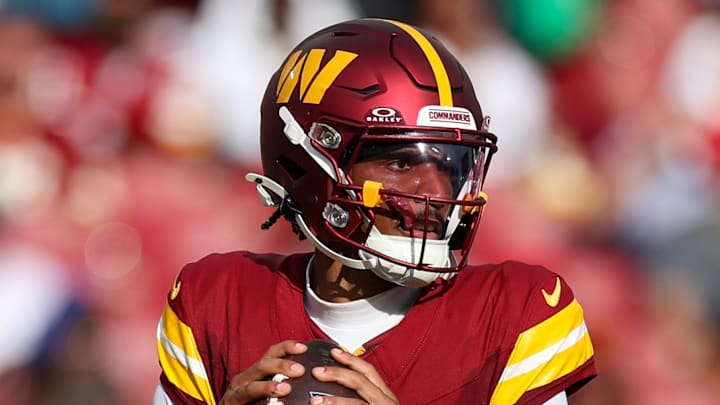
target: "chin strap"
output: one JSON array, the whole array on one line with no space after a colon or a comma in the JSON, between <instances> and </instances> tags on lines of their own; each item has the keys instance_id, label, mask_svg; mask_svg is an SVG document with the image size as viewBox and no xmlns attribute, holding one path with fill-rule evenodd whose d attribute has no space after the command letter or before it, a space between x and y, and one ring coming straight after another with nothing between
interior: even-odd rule
<instances>
[{"instance_id":1,"label":"chin strap","mask_svg":"<svg viewBox=\"0 0 720 405\"><path fill-rule=\"evenodd\" d=\"M310 229L299 211L293 210L292 214L294 221L299 229L314 245L318 250L330 258L350 268L358 270L371 270L382 278L401 285L414 286L424 286L439 278L449 279L453 274L445 273L437 273L412 269L397 265L361 250L359 252L361 259L353 259L339 253L330 248L317 238ZM418 252L421 247L416 244L420 241L409 238L383 235L373 227L368 243L374 249L394 255L401 253L400 257L406 256L414 252ZM288 197L288 193L280 184L265 176L253 173L247 173L246 180L257 183L257 190L264 205L268 207L277 207L281 209L272 197L271 193L279 197L284 201ZM426 251L434 266L448 266L452 260L448 252L447 241L426 240ZM412 255L404 259L409 262L414 260Z\"/></svg>"},{"instance_id":2,"label":"chin strap","mask_svg":"<svg viewBox=\"0 0 720 405\"><path fill-rule=\"evenodd\" d=\"M368 247L386 255L411 263L420 264L421 252L424 252L422 263L434 267L450 267L453 261L449 249L447 240L423 240L419 238L413 238L402 236L387 235L383 234L373 227L366 241ZM421 287L429 284L438 279L448 279L454 275L450 272L433 272L399 265L361 250L358 255L373 265L370 269L382 278L400 285L415 287Z\"/></svg>"}]
</instances>

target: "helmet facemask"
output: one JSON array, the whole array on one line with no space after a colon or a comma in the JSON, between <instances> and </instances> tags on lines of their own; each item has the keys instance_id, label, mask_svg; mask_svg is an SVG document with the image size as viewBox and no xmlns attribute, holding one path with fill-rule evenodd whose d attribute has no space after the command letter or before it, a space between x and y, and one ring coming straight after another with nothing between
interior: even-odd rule
<instances>
[{"instance_id":1,"label":"helmet facemask","mask_svg":"<svg viewBox=\"0 0 720 405\"><path fill-rule=\"evenodd\" d=\"M495 136L486 131L485 124L480 131L450 128L400 127L367 127L358 135L360 129L329 121L312 123L308 133L304 132L287 109L281 108L279 113L285 122L284 132L291 142L304 150L318 171L324 173L327 195L310 208L299 209L287 189L268 177L251 174L246 178L259 184L258 190L266 205L279 207L277 212L290 220L297 232L310 239L321 252L348 267L361 270L370 270L383 279L405 286L424 286L439 278L447 279L465 266L472 241L487 197L481 189L491 157L497 148ZM341 147L343 135L354 131L355 144Z\"/></svg>"},{"instance_id":2,"label":"helmet facemask","mask_svg":"<svg viewBox=\"0 0 720 405\"><path fill-rule=\"evenodd\" d=\"M383 279L403 285L419 286L428 284L438 278L448 278L465 264L469 247L486 197L481 190L484 173L494 146L487 141L487 135L471 131L400 129L375 129L360 137L360 141L343 167L349 181L336 184L326 207L325 219L328 229L354 249L364 268L372 270ZM338 211L357 212L363 219L350 237L343 236L339 229L344 226L334 221Z\"/></svg>"}]
</instances>

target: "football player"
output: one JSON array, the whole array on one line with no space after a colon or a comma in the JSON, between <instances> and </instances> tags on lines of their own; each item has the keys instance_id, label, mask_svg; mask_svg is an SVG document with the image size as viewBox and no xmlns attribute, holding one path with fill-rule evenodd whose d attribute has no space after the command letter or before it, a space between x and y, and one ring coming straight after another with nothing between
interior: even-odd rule
<instances>
[{"instance_id":1,"label":"football player","mask_svg":"<svg viewBox=\"0 0 720 405\"><path fill-rule=\"evenodd\" d=\"M277 372L293 378L310 372L320 381L336 382L354 390L369 404L567 404L567 397L595 375L594 356L581 306L563 279L545 268L510 261L499 264L469 265L466 260L488 197L481 189L497 144L462 66L436 38L413 26L392 20L360 19L333 25L310 36L295 48L271 78L262 102L260 136L263 174L248 174L265 205L275 210L264 228L284 217L301 237L311 239L315 252L285 256L242 251L210 255L184 268L176 280L158 326L157 342L162 370L154 404L241 404L289 394L292 384L270 380ZM282 356L305 352L304 340L331 339L347 350L332 355L349 368L327 367L308 370ZM315 397L311 403L358 403L355 398Z\"/></svg>"}]
</instances>

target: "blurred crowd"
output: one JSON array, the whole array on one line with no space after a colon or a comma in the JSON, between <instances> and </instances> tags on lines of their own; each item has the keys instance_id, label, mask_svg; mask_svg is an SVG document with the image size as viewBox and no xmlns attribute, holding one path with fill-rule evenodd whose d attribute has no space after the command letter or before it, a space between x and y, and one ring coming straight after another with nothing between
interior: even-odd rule
<instances>
[{"instance_id":1,"label":"blurred crowd","mask_svg":"<svg viewBox=\"0 0 720 405\"><path fill-rule=\"evenodd\" d=\"M490 198L472 254L474 263L514 259L543 265L565 276L581 300L595 346L600 376L570 401L574 405L717 404L720 393L720 0L197 0L0 0L0 404L83 404L128 405L149 403L159 372L155 351L155 327L174 277L182 265L212 252L239 250L291 252L310 250L310 244L298 242L285 223L266 233L259 227L270 215L243 174L260 170L258 147L259 104L267 81L294 43L330 23L361 16L396 18L420 25L446 42L468 70L500 146L486 186Z\"/></svg>"}]
</instances>

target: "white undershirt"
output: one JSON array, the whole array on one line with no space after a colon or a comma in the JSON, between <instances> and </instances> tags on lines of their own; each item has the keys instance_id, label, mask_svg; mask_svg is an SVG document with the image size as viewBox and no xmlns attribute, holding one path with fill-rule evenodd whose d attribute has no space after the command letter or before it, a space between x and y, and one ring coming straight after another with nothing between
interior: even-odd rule
<instances>
[{"instance_id":1,"label":"white undershirt","mask_svg":"<svg viewBox=\"0 0 720 405\"><path fill-rule=\"evenodd\" d=\"M400 323L419 295L420 289L398 286L368 298L340 303L326 301L317 296L310 286L309 278L312 260L307 266L306 278L305 310L313 322L327 335L350 352L362 351L363 344Z\"/></svg>"}]
</instances>

